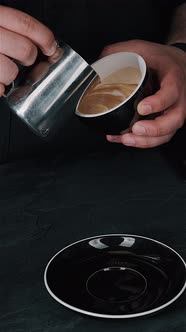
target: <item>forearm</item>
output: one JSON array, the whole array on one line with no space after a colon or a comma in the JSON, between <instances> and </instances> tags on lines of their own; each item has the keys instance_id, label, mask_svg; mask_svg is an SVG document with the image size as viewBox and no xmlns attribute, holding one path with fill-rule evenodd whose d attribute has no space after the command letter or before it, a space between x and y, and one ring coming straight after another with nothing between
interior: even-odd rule
<instances>
[{"instance_id":1,"label":"forearm","mask_svg":"<svg viewBox=\"0 0 186 332\"><path fill-rule=\"evenodd\" d=\"M186 3L184 3L177 8L173 17L173 18L170 31L167 42L168 44L181 43L186 43Z\"/></svg>"}]
</instances>

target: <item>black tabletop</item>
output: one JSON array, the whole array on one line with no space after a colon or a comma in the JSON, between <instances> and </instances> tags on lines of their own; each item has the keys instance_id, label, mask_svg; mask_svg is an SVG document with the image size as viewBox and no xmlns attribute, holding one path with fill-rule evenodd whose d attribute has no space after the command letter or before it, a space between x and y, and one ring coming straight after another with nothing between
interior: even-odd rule
<instances>
[{"instance_id":1,"label":"black tabletop","mask_svg":"<svg viewBox=\"0 0 186 332\"><path fill-rule=\"evenodd\" d=\"M186 234L184 208L184 179L181 173L161 149L138 150L110 144L108 146L89 152L38 158L14 162L0 166L0 223L1 227L0 238L1 255L0 284L0 331L7 332L55 332L68 331L85 332L89 331L164 332L184 332L186 325L185 309L186 305L186 297L184 293L178 300L165 310L151 317L112 321L108 320L91 318L72 311L57 303L46 291L43 280L44 269L50 258L63 247L82 238L101 234L122 233L141 235L156 239L172 247L186 259Z\"/></svg>"}]
</instances>

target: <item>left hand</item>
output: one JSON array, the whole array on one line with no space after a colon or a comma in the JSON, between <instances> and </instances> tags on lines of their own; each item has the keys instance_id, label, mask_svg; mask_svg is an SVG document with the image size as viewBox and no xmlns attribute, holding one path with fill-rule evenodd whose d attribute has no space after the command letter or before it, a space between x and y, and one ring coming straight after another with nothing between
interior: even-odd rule
<instances>
[{"instance_id":1,"label":"left hand","mask_svg":"<svg viewBox=\"0 0 186 332\"><path fill-rule=\"evenodd\" d=\"M144 59L149 67L155 70L158 76L160 88L154 95L144 98L138 105L137 110L140 115L147 115L159 112L163 112L161 115L152 120L141 120L136 122L131 128L131 132L113 136L107 134L107 140L111 142L121 143L125 145L141 148L148 148L157 146L166 143L171 139L178 129L182 127L186 118L186 55L183 51L171 46L164 45L138 40L130 40L132 41L122 42L107 46L101 53L101 57L114 53L119 52L131 51L140 54Z\"/></svg>"}]
</instances>

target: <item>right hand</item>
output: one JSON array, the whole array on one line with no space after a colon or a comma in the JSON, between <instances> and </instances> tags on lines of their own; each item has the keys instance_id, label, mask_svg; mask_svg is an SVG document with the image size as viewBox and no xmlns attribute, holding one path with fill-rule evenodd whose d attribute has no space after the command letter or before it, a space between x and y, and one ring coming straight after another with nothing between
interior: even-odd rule
<instances>
[{"instance_id":1,"label":"right hand","mask_svg":"<svg viewBox=\"0 0 186 332\"><path fill-rule=\"evenodd\" d=\"M15 62L28 66L32 65L35 61L37 57L39 47L45 56L53 56L57 50L57 45L53 34L48 28L38 21L27 14L17 10L8 7L0 6L0 98L4 93L5 87L13 82L17 76L19 71L18 67Z\"/></svg>"}]
</instances>

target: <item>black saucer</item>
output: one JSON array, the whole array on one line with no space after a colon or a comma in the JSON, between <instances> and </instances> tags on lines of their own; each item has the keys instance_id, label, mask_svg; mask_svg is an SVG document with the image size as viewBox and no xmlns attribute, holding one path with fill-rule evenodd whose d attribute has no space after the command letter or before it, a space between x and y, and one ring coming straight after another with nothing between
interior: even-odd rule
<instances>
[{"instance_id":1,"label":"black saucer","mask_svg":"<svg viewBox=\"0 0 186 332\"><path fill-rule=\"evenodd\" d=\"M50 261L45 269L44 280L46 288L52 297L60 303L69 308L78 312L93 316L107 318L132 318L154 313L166 307L176 300L183 292L186 287L186 264L179 254L169 247L164 244L149 238L134 235L118 234L112 234L93 237L81 240L70 245L58 252Z\"/></svg>"}]
</instances>

